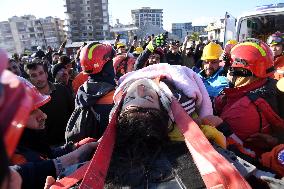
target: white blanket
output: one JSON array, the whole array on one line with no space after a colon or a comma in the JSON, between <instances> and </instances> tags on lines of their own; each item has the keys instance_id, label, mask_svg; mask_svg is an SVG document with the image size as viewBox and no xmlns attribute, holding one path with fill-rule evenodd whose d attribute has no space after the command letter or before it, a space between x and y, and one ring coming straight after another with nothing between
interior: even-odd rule
<instances>
[{"instance_id":1,"label":"white blanket","mask_svg":"<svg viewBox=\"0 0 284 189\"><path fill-rule=\"evenodd\" d=\"M131 82L138 79L145 78L153 79L158 77L162 78L165 77L169 80L172 81L176 88L182 90L184 94L191 98L195 99L196 103L196 110L199 116L202 117L209 115L213 115L212 104L206 89L200 77L191 69L184 66L175 65L171 65L164 63L152 65L139 70L128 73L121 77L119 81L119 85L115 92L114 97L115 102L117 100L116 95L123 90L125 85L129 82Z\"/></svg>"}]
</instances>

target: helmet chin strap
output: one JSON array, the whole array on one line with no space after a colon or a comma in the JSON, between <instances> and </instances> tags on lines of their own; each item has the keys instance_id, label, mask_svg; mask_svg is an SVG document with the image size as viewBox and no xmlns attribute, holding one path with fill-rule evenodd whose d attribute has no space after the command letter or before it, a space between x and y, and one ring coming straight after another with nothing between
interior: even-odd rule
<instances>
[{"instance_id":1,"label":"helmet chin strap","mask_svg":"<svg viewBox=\"0 0 284 189\"><path fill-rule=\"evenodd\" d=\"M232 76L233 76L232 79L231 84L232 82L232 87L235 87L235 84L238 77L251 77L255 75L250 71L245 69L240 70L236 70L233 68L231 68L230 71L229 75Z\"/></svg>"}]
</instances>

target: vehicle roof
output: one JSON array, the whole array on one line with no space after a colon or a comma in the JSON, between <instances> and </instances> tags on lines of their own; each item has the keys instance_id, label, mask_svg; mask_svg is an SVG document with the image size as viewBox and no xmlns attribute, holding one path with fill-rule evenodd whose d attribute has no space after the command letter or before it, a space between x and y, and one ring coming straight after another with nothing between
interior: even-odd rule
<instances>
[{"instance_id":1,"label":"vehicle roof","mask_svg":"<svg viewBox=\"0 0 284 189\"><path fill-rule=\"evenodd\" d=\"M280 13L284 14L284 8L268 8L266 9L258 10L246 12L244 13L240 16L239 15L239 19L245 17L255 16L258 15L264 15L274 13Z\"/></svg>"}]
</instances>

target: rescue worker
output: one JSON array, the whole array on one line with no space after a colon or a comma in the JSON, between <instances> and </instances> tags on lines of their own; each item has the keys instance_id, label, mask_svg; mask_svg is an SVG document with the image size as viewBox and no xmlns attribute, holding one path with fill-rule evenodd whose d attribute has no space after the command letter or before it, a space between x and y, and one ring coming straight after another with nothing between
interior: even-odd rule
<instances>
[{"instance_id":1,"label":"rescue worker","mask_svg":"<svg viewBox=\"0 0 284 189\"><path fill-rule=\"evenodd\" d=\"M118 55L121 54L128 52L126 50L126 45L124 43L120 42L118 42L116 46L117 53Z\"/></svg>"},{"instance_id":2,"label":"rescue worker","mask_svg":"<svg viewBox=\"0 0 284 189\"><path fill-rule=\"evenodd\" d=\"M282 118L278 115L283 115L283 97L276 88L276 81L269 78L273 73L273 55L270 49L264 42L257 40L250 40L237 45L231 50L232 64L229 74L231 75L233 88L224 89L224 94L219 96L215 100L215 106L217 113L222 118L223 122L216 128L223 132L227 139L227 143L232 144L229 148L244 157L249 159L255 163L259 162L266 167L270 168L282 176L284 176L282 158L278 163L278 167L274 165L269 164L269 160L267 153L272 157L277 158L278 154L272 149L280 147L283 142L284 123Z\"/></svg>"},{"instance_id":3,"label":"rescue worker","mask_svg":"<svg viewBox=\"0 0 284 189\"><path fill-rule=\"evenodd\" d=\"M118 55L113 59L113 64L115 76L116 81L118 81L121 76L125 74L134 70L134 64L136 60L132 55L127 53L128 54L124 54Z\"/></svg>"},{"instance_id":4,"label":"rescue worker","mask_svg":"<svg viewBox=\"0 0 284 189\"><path fill-rule=\"evenodd\" d=\"M273 52L274 62L275 71L274 76L273 78L278 80L283 77L284 73L284 58L283 54L284 46L284 34L278 31L270 36L269 37L267 41L267 43L272 51Z\"/></svg>"},{"instance_id":5,"label":"rescue worker","mask_svg":"<svg viewBox=\"0 0 284 189\"><path fill-rule=\"evenodd\" d=\"M210 42L209 44L204 47L203 52L201 59L203 60L203 70L199 72L199 75L202 79L211 99L219 95L221 91L229 86L229 81L224 75L224 68L219 65L221 61L220 62L220 58L221 56L223 51L221 46L220 45L213 42Z\"/></svg>"},{"instance_id":6,"label":"rescue worker","mask_svg":"<svg viewBox=\"0 0 284 189\"><path fill-rule=\"evenodd\" d=\"M72 114L68 122L65 134L66 141L69 142L70 141L77 142L87 137L100 138L105 130L108 124L108 119L109 113L113 107L113 103L112 96L116 85L115 82L115 77L113 63L113 58L116 54L114 49L109 45L97 43L94 42L83 47L80 53L80 61L83 72L89 76L87 81L82 85L78 89L75 101L75 109Z\"/></svg>"},{"instance_id":7,"label":"rescue worker","mask_svg":"<svg viewBox=\"0 0 284 189\"><path fill-rule=\"evenodd\" d=\"M154 38L149 42L144 50L139 56L136 60L134 67L134 70L136 70L140 69L149 65L158 64L161 62L165 62L164 59L164 53L162 48L161 47L165 44L167 37L167 35L165 34L160 34Z\"/></svg>"}]
</instances>

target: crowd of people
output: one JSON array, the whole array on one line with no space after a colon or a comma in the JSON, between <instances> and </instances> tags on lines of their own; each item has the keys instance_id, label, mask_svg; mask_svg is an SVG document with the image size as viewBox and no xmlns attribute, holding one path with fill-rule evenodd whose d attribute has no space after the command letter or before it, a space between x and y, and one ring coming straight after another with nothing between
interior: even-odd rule
<instances>
[{"instance_id":1,"label":"crowd of people","mask_svg":"<svg viewBox=\"0 0 284 189\"><path fill-rule=\"evenodd\" d=\"M250 39L240 42L231 39L222 47L218 42L210 41L206 42L194 41L187 35L182 43L168 39L167 33L151 36L142 44L135 38L129 45L122 43L117 37L114 44L106 44L95 42L82 44L75 55L64 55L66 41L56 51L49 46L45 53L39 46L37 52L29 58L15 54L9 58L4 50L0 50L0 152L0 184L1 188L112 188L169 188L173 189L186 188L284 188L284 137L284 33L277 32L268 37L266 42L256 39Z\"/></svg>"}]
</instances>

